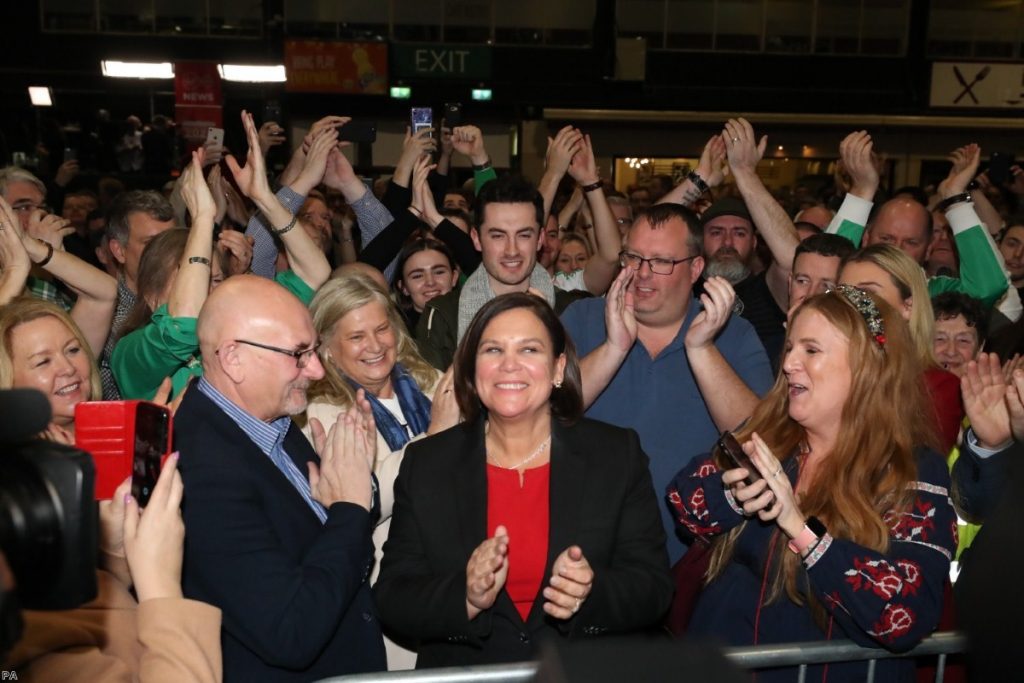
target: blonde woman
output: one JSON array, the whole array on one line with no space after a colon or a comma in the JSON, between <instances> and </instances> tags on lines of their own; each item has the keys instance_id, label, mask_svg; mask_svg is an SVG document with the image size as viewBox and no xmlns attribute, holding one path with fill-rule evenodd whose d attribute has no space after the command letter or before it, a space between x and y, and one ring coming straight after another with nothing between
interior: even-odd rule
<instances>
[{"instance_id":1,"label":"blonde woman","mask_svg":"<svg viewBox=\"0 0 1024 683\"><path fill-rule=\"evenodd\" d=\"M956 442L963 417L959 378L941 368L934 356L934 315L924 271L914 260L901 250L887 244L875 244L857 251L844 260L840 270L839 283L861 288L876 294L894 308L909 326L913 348L933 410L935 426L939 433L942 446L948 451Z\"/></svg>"},{"instance_id":2,"label":"blonde woman","mask_svg":"<svg viewBox=\"0 0 1024 683\"><path fill-rule=\"evenodd\" d=\"M403 323L400 313L386 291L376 282L362 273L354 272L329 281L318 291L311 304L314 327L321 341L317 350L326 375L310 387L307 421L317 420L326 427L334 424L338 415L352 404L358 389L363 388L372 408L378 434L377 459L374 469L378 481L381 507L379 520L373 534L376 562L370 581L376 582L384 542L388 536L394 499L393 486L408 442L415 438L440 432L458 423L458 409L454 399L450 375L444 377L421 358ZM416 655L386 640L389 669L412 668ZM308 423L303 432L312 440L312 428Z\"/></svg>"}]
</instances>

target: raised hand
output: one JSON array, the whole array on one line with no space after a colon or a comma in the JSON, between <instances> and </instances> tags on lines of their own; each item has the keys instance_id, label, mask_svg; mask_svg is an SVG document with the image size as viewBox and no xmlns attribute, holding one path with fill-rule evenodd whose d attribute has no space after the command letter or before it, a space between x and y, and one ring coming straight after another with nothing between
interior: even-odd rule
<instances>
[{"instance_id":1,"label":"raised hand","mask_svg":"<svg viewBox=\"0 0 1024 683\"><path fill-rule=\"evenodd\" d=\"M579 546L574 545L562 552L555 560L552 567L552 575L543 591L545 602L543 606L544 612L555 618L565 620L572 618L577 613L592 590L594 578L594 572Z\"/></svg>"},{"instance_id":2,"label":"raised hand","mask_svg":"<svg viewBox=\"0 0 1024 683\"><path fill-rule=\"evenodd\" d=\"M726 148L729 166L733 173L751 173L755 172L757 164L762 160L767 144L767 135L763 136L758 141L751 125L745 118L727 120L721 136Z\"/></svg>"},{"instance_id":3,"label":"raised hand","mask_svg":"<svg viewBox=\"0 0 1024 683\"><path fill-rule=\"evenodd\" d=\"M323 128L315 136L310 145L301 170L296 178L291 184L291 188L298 194L305 195L323 181L330 153L336 147L338 139L338 132L336 128Z\"/></svg>"},{"instance_id":4,"label":"raised hand","mask_svg":"<svg viewBox=\"0 0 1024 683\"><path fill-rule=\"evenodd\" d=\"M395 169L393 180L398 186L405 187L410 186L412 172L416 164L422 157L430 155L436 148L436 139L432 137L433 128L422 128L414 134L407 126L406 136L403 145L403 149Z\"/></svg>"},{"instance_id":5,"label":"raised hand","mask_svg":"<svg viewBox=\"0 0 1024 683\"><path fill-rule=\"evenodd\" d=\"M467 615L471 621L483 611L493 606L498 594L505 584L508 572L508 556L509 540L506 528L500 525L496 527L494 537L487 539L474 550L467 564L466 573L466 599Z\"/></svg>"},{"instance_id":6,"label":"raised hand","mask_svg":"<svg viewBox=\"0 0 1024 683\"><path fill-rule=\"evenodd\" d=\"M414 210L414 213L418 213L418 217L432 227L436 227L442 217L438 213L432 192L428 183L428 175L437 165L432 163L429 156L423 156L415 163L412 180L412 198L410 208Z\"/></svg>"},{"instance_id":7,"label":"raised hand","mask_svg":"<svg viewBox=\"0 0 1024 683\"><path fill-rule=\"evenodd\" d=\"M949 158L952 164L949 174L938 186L938 192L943 199L965 192L969 184L976 174L980 162L981 148L976 144L972 143L958 148L952 152Z\"/></svg>"},{"instance_id":8,"label":"raised hand","mask_svg":"<svg viewBox=\"0 0 1024 683\"><path fill-rule=\"evenodd\" d=\"M683 341L687 349L692 349L704 347L714 343L715 338L729 320L736 297L735 292L731 284L723 278L715 276L707 279L705 283L705 290L700 299L704 309L693 319Z\"/></svg>"},{"instance_id":9,"label":"raised hand","mask_svg":"<svg viewBox=\"0 0 1024 683\"><path fill-rule=\"evenodd\" d=\"M579 184L584 186L599 182L600 178L595 158L591 140L589 135L584 135L577 151L573 156L568 167L568 173Z\"/></svg>"},{"instance_id":10,"label":"raised hand","mask_svg":"<svg viewBox=\"0 0 1024 683\"><path fill-rule=\"evenodd\" d=\"M702 178L709 187L717 187L725 178L727 150L724 135L714 135L709 139L704 148L695 171Z\"/></svg>"},{"instance_id":11,"label":"raised hand","mask_svg":"<svg viewBox=\"0 0 1024 683\"><path fill-rule=\"evenodd\" d=\"M64 251L63 239L76 231L69 221L58 215L46 213L39 209L35 209L30 215L26 228L27 237L39 240L48 244L56 251Z\"/></svg>"},{"instance_id":12,"label":"raised hand","mask_svg":"<svg viewBox=\"0 0 1024 683\"><path fill-rule=\"evenodd\" d=\"M215 224L222 223L227 213L228 206L225 192L221 189L222 175L219 164L209 172L206 179L207 185L213 198L215 206L215 213L214 220Z\"/></svg>"},{"instance_id":13,"label":"raised hand","mask_svg":"<svg viewBox=\"0 0 1024 683\"><path fill-rule=\"evenodd\" d=\"M225 159L239 189L244 194L258 203L266 201L267 197L272 195L266 175L265 161L260 151L258 134L251 114L244 110L240 113L248 144L245 166L240 166L234 156L229 154Z\"/></svg>"},{"instance_id":14,"label":"raised hand","mask_svg":"<svg viewBox=\"0 0 1024 683\"><path fill-rule=\"evenodd\" d=\"M302 147L303 152L307 152L313 142L322 130L329 128L337 128L346 124L351 121L350 117L339 116L335 115L329 115L320 119L313 124L304 139Z\"/></svg>"},{"instance_id":15,"label":"raised hand","mask_svg":"<svg viewBox=\"0 0 1024 683\"><path fill-rule=\"evenodd\" d=\"M1005 445L1011 438L1011 430L1010 417L1006 402L1007 386L996 354L979 353L977 359L968 363L961 379L961 389L965 411L980 445L984 448L997 449Z\"/></svg>"},{"instance_id":16,"label":"raised hand","mask_svg":"<svg viewBox=\"0 0 1024 683\"><path fill-rule=\"evenodd\" d=\"M628 354L637 338L638 332L638 326L635 314L635 303L631 287L636 271L628 266L622 269L611 285L606 295L605 315L607 343L623 355Z\"/></svg>"},{"instance_id":17,"label":"raised hand","mask_svg":"<svg viewBox=\"0 0 1024 683\"><path fill-rule=\"evenodd\" d=\"M564 126L553 138L549 137L546 155L546 168L563 176L568 169L571 162L584 143L582 133L578 130L571 126Z\"/></svg>"},{"instance_id":18,"label":"raised hand","mask_svg":"<svg viewBox=\"0 0 1024 683\"><path fill-rule=\"evenodd\" d=\"M216 250L227 255L227 271L224 277L247 273L252 262L254 242L254 238L238 231L232 230L222 230L215 245Z\"/></svg>"},{"instance_id":19,"label":"raised hand","mask_svg":"<svg viewBox=\"0 0 1024 683\"><path fill-rule=\"evenodd\" d=\"M284 131L276 121L266 121L260 127L258 133L261 153L265 156L272 147L283 143L286 139Z\"/></svg>"},{"instance_id":20,"label":"raised hand","mask_svg":"<svg viewBox=\"0 0 1024 683\"><path fill-rule=\"evenodd\" d=\"M351 164L338 147L330 151L327 161L324 175L323 182L327 187L341 191L350 183L355 182L360 182L357 177Z\"/></svg>"},{"instance_id":21,"label":"raised hand","mask_svg":"<svg viewBox=\"0 0 1024 683\"><path fill-rule=\"evenodd\" d=\"M866 130L851 132L840 144L841 164L850 177L851 183L849 190L851 194L872 201L880 183L880 161L873 151L873 140Z\"/></svg>"},{"instance_id":22,"label":"raised hand","mask_svg":"<svg viewBox=\"0 0 1024 683\"><path fill-rule=\"evenodd\" d=\"M31 260L23 242L23 236L20 223L16 214L7 202L0 195L0 269L5 280L16 272L21 276L21 286L15 286L12 291L15 295L23 288L25 279L31 267Z\"/></svg>"},{"instance_id":23,"label":"raised hand","mask_svg":"<svg viewBox=\"0 0 1024 683\"><path fill-rule=\"evenodd\" d=\"M192 162L184 169L181 187L182 198L193 220L193 225L197 224L197 218L202 217L212 219L216 216L217 208L213 195L203 175L202 167L206 151L200 147L192 152ZM210 220L211 230L213 220Z\"/></svg>"},{"instance_id":24,"label":"raised hand","mask_svg":"<svg viewBox=\"0 0 1024 683\"><path fill-rule=\"evenodd\" d=\"M469 158L473 165L484 165L489 159L485 148L483 134L479 128L471 125L454 127L452 134L452 144L454 149Z\"/></svg>"}]
</instances>

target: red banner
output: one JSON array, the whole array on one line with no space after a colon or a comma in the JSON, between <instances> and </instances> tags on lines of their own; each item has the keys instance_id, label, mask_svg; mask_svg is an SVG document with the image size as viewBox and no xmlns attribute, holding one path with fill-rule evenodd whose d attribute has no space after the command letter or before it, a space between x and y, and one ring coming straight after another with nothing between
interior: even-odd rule
<instances>
[{"instance_id":1,"label":"red banner","mask_svg":"<svg viewBox=\"0 0 1024 683\"><path fill-rule=\"evenodd\" d=\"M354 94L387 94L388 48L386 43L372 43L309 41L287 40L285 44L285 62L287 73L286 91L292 92L339 93Z\"/></svg>"},{"instance_id":2,"label":"red banner","mask_svg":"<svg viewBox=\"0 0 1024 683\"><path fill-rule=\"evenodd\" d=\"M223 127L223 119L221 81L216 64L203 62L175 62L175 89L176 121L180 133L186 140L189 148L202 144L206 138L209 127Z\"/></svg>"}]
</instances>

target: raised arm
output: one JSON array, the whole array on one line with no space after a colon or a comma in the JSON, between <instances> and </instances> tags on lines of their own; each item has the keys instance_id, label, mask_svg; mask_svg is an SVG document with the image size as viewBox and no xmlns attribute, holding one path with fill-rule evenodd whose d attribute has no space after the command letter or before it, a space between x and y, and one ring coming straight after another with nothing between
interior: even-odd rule
<instances>
[{"instance_id":1,"label":"raised arm","mask_svg":"<svg viewBox=\"0 0 1024 683\"><path fill-rule=\"evenodd\" d=\"M182 196L192 218L192 224L168 300L168 315L177 318L197 318L209 291L211 275L211 262L213 243L213 230L216 206L208 186L203 177L202 162L204 151L200 148L192 153L192 160L182 175Z\"/></svg>"},{"instance_id":2,"label":"raised arm","mask_svg":"<svg viewBox=\"0 0 1024 683\"><path fill-rule=\"evenodd\" d=\"M635 305L633 295L628 288L636 271L626 266L613 281L606 296L605 314L606 338L604 342L580 360L580 370L584 408L589 407L600 395L612 380L625 360L637 339L638 327L634 310Z\"/></svg>"},{"instance_id":3,"label":"raised arm","mask_svg":"<svg viewBox=\"0 0 1024 683\"><path fill-rule=\"evenodd\" d=\"M584 192L593 220L593 233L596 247L594 255L588 260L583 272L584 283L591 294L599 296L605 293L618 272L619 266L619 253L622 239L616 222L603 191L590 137L585 135L579 149L570 162L568 171Z\"/></svg>"},{"instance_id":4,"label":"raised arm","mask_svg":"<svg viewBox=\"0 0 1024 683\"><path fill-rule=\"evenodd\" d=\"M873 142L866 130L852 132L840 144L840 165L850 175L850 187L839 210L828 227L826 232L838 234L850 240L856 247L860 246L863 235L879 184L879 161L873 150Z\"/></svg>"},{"instance_id":5,"label":"raised arm","mask_svg":"<svg viewBox=\"0 0 1024 683\"><path fill-rule=\"evenodd\" d=\"M687 206L691 206L701 198L709 190L720 185L724 178L724 164L726 156L726 148L721 135L715 135L710 138L704 148L695 171L660 199L656 203L677 203Z\"/></svg>"},{"instance_id":6,"label":"raised arm","mask_svg":"<svg viewBox=\"0 0 1024 683\"><path fill-rule=\"evenodd\" d=\"M993 305L1009 286L1008 275L1004 269L998 249L976 213L966 188L976 173L980 160L981 150L975 143L955 150L952 157L953 165L948 176L939 185L939 194L943 201L938 205L945 212L954 236L960 258L960 280L945 278L933 278L930 284L930 292L953 290L961 291L981 300L987 306Z\"/></svg>"},{"instance_id":7,"label":"raised arm","mask_svg":"<svg viewBox=\"0 0 1024 683\"><path fill-rule=\"evenodd\" d=\"M559 184L567 171L572 160L584 143L582 133L571 126L565 126L553 138L549 137L546 155L546 170L538 186L544 202L544 225L552 208Z\"/></svg>"},{"instance_id":8,"label":"raised arm","mask_svg":"<svg viewBox=\"0 0 1024 683\"><path fill-rule=\"evenodd\" d=\"M116 281L108 274L65 251L63 245L64 234L71 230L59 216L45 216L35 212L29 223L29 234L21 234L20 223L13 226L21 236L23 246L30 259L56 278L64 282L76 295L77 299L70 313L81 329L94 352L98 355L108 336L116 302Z\"/></svg>"},{"instance_id":9,"label":"raised arm","mask_svg":"<svg viewBox=\"0 0 1024 683\"><path fill-rule=\"evenodd\" d=\"M280 185L291 186L301 173L305 165L306 157L314 139L324 130L341 126L348 122L351 118L333 115L328 115L314 122L302 143L294 152L288 164L279 179ZM260 137L260 149L262 156L266 156L266 151L263 147L265 141Z\"/></svg>"},{"instance_id":10,"label":"raised arm","mask_svg":"<svg viewBox=\"0 0 1024 683\"><path fill-rule=\"evenodd\" d=\"M272 231L280 237L287 252L292 270L310 287L315 290L327 280L330 274L330 267L323 253L304 229L295 229L298 220L272 192L267 181L263 156L259 152L258 135L251 114L243 110L242 119L249 144L245 167L241 167L231 154L225 159L240 190L254 202L267 219ZM322 169L325 165L328 154L337 141L337 131L332 127L321 132L311 146L309 156L318 158L312 162Z\"/></svg>"},{"instance_id":11,"label":"raised arm","mask_svg":"<svg viewBox=\"0 0 1024 683\"><path fill-rule=\"evenodd\" d=\"M695 317L687 331L684 342L690 367L709 412L717 428L722 431L734 429L751 415L759 399L723 356L715 344L715 340L730 318L735 297L735 292L729 282L720 277L707 278L701 299L704 309Z\"/></svg>"},{"instance_id":12,"label":"raised arm","mask_svg":"<svg viewBox=\"0 0 1024 683\"><path fill-rule=\"evenodd\" d=\"M722 135L726 143L729 167L760 236L770 248L773 259L767 271L767 283L773 295L784 311L788 308L788 279L799 238L792 220L767 189L756 172L757 165L763 157L767 142L767 135L757 140L752 127L744 118L728 120Z\"/></svg>"},{"instance_id":13,"label":"raised arm","mask_svg":"<svg viewBox=\"0 0 1024 683\"><path fill-rule=\"evenodd\" d=\"M31 261L22 242L20 224L18 219L8 203L0 195L0 306L5 305L23 292L31 267Z\"/></svg>"}]
</instances>

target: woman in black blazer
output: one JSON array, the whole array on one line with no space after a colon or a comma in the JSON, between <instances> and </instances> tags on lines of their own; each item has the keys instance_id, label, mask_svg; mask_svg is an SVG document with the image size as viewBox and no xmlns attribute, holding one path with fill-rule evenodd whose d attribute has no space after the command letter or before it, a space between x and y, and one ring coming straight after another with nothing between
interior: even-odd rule
<instances>
[{"instance_id":1,"label":"woman in black blazer","mask_svg":"<svg viewBox=\"0 0 1024 683\"><path fill-rule=\"evenodd\" d=\"M556 315L542 299L528 294L508 294L494 298L480 309L467 331L455 358L455 392L465 423L409 446L395 485L394 516L375 593L382 623L394 632L418 643L418 667L480 664L531 659L541 640L643 632L657 626L673 595L664 538L647 461L635 432L579 417L582 412L579 371L573 347Z\"/></svg>"}]
</instances>

